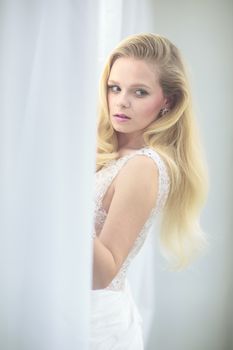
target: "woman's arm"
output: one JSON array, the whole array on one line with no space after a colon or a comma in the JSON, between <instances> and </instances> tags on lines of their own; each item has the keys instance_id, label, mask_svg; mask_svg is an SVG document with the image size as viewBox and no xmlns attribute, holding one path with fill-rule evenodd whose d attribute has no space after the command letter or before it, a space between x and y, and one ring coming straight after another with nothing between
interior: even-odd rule
<instances>
[{"instance_id":1,"label":"woman's arm","mask_svg":"<svg viewBox=\"0 0 233 350\"><path fill-rule=\"evenodd\" d=\"M122 169L117 177L114 194L111 203L104 225L99 236L94 239L93 248L93 289L99 289L106 288L116 275L130 251L138 235L149 216L152 209L156 203L158 187L158 170L154 161L149 157L142 155L138 155L129 160Z\"/></svg>"}]
</instances>

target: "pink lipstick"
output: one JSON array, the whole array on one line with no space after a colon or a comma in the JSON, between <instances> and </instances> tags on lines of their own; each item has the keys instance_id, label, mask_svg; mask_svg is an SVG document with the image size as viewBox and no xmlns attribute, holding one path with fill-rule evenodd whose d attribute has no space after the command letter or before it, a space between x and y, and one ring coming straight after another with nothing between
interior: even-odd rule
<instances>
[{"instance_id":1,"label":"pink lipstick","mask_svg":"<svg viewBox=\"0 0 233 350\"><path fill-rule=\"evenodd\" d=\"M116 114L115 113L114 118L121 122L125 122L129 120L130 119L132 119L126 115L122 114Z\"/></svg>"}]
</instances>

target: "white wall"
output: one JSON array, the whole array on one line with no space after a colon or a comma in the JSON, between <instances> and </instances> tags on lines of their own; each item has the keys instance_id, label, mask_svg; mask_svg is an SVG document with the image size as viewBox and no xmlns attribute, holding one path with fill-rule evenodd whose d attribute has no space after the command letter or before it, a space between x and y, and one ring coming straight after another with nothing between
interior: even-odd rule
<instances>
[{"instance_id":1,"label":"white wall","mask_svg":"<svg viewBox=\"0 0 233 350\"><path fill-rule=\"evenodd\" d=\"M176 1L158 0L152 2L154 18L154 32L167 36L180 48L188 63L190 69L196 109L206 151L211 183L208 201L202 216L202 223L208 237L210 244L209 252L186 271L178 273L164 272L161 267L161 258L157 255L156 298L156 306L153 330L152 330L148 350L233 350L232 334L233 330L233 304L232 300L233 290L232 282L233 270L232 245L233 246L231 209L232 191L231 181L232 175L232 129L232 99L231 95L233 91L232 74L233 51L232 46L233 22L233 1L186 1L180 0Z\"/></svg>"},{"instance_id":2,"label":"white wall","mask_svg":"<svg viewBox=\"0 0 233 350\"><path fill-rule=\"evenodd\" d=\"M144 289L143 296L154 294L154 319L149 342L146 347L147 350L233 350L233 344L233 304L231 298L233 294L233 261L231 252L233 243L231 231L231 204L232 194L231 181L232 167L229 162L232 158L232 117L231 94L233 90L232 81L232 71L233 53L232 46L233 22L233 4L231 0L198 0L194 1L180 0L159 0L135 1L129 0L118 2L101 0L103 10L105 10L105 29L101 32L105 40L103 45L102 58L106 55L119 39L131 34L150 31L164 35L171 39L181 50L188 64L191 77L191 83L193 90L194 103L206 153L210 176L210 191L208 200L202 215L202 224L209 240L210 246L208 253L204 256L199 258L190 268L183 272L177 273L165 272L164 267L164 261L156 247L155 288L151 288L150 293ZM138 267L139 259L136 259L134 266Z\"/></svg>"}]
</instances>

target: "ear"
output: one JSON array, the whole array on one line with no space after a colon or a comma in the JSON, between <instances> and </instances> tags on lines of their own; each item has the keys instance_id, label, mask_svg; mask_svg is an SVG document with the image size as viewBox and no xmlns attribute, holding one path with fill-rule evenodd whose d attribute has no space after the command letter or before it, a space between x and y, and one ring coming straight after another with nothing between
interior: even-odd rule
<instances>
[{"instance_id":1,"label":"ear","mask_svg":"<svg viewBox=\"0 0 233 350\"><path fill-rule=\"evenodd\" d=\"M163 107L167 108L167 109L171 110L175 104L175 95L171 95L165 98L165 102Z\"/></svg>"}]
</instances>

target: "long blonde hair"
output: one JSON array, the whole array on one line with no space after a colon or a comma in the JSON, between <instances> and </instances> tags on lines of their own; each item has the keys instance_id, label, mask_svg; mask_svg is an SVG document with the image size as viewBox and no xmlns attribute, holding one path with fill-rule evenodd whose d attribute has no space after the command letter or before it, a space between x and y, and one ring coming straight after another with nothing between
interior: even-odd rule
<instances>
[{"instance_id":1,"label":"long blonde hair","mask_svg":"<svg viewBox=\"0 0 233 350\"><path fill-rule=\"evenodd\" d=\"M207 245L207 241L199 223L201 209L205 202L208 190L208 176L192 106L190 89L184 65L178 49L166 37L150 33L133 35L126 38L114 49L108 58L100 82L100 95L99 112L97 128L97 155L96 170L98 171L111 160L119 158L117 134L109 121L109 115L107 97L107 82L113 63L120 57L127 57L144 60L155 65L159 75L159 81L165 97L171 97L173 102L171 109L167 114L158 118L145 129L143 136L145 145L157 151L166 163L171 182L170 191L163 211L160 234L161 253L171 262L170 268L177 270L187 267Z\"/></svg>"}]
</instances>

